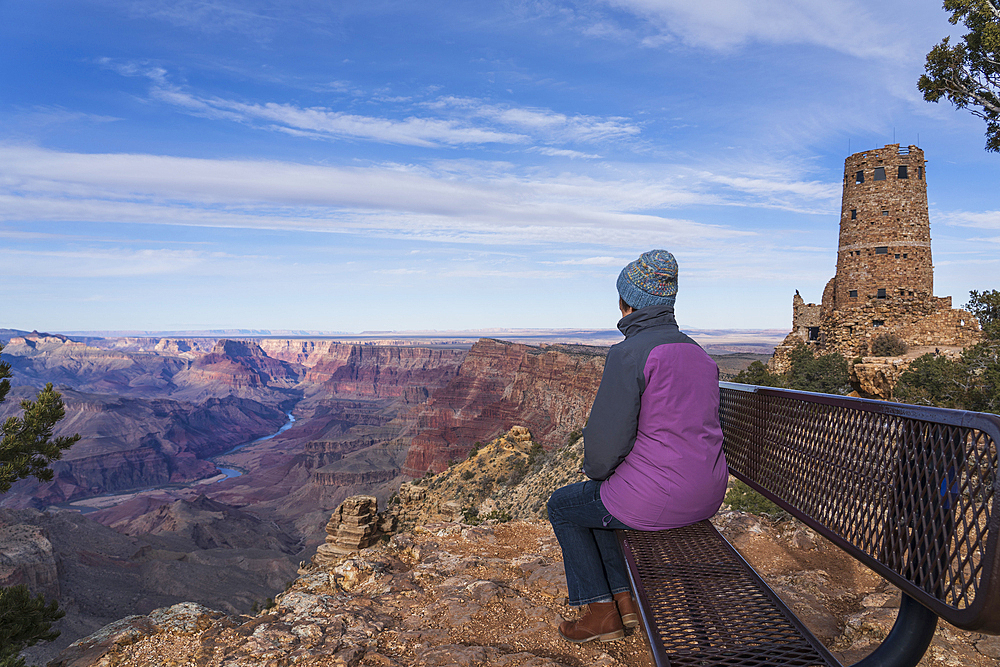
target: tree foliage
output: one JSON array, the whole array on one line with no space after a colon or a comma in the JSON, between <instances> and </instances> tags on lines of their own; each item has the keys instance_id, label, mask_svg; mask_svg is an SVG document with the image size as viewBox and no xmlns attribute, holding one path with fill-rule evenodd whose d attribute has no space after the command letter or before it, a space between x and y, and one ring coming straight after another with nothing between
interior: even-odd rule
<instances>
[{"instance_id":1,"label":"tree foliage","mask_svg":"<svg viewBox=\"0 0 1000 667\"><path fill-rule=\"evenodd\" d=\"M904 402L1000 414L1000 341L986 341L963 351L959 359L950 359L940 355L926 354L915 360L900 377L894 392L897 400Z\"/></svg>"},{"instance_id":2,"label":"tree foliage","mask_svg":"<svg viewBox=\"0 0 1000 667\"><path fill-rule=\"evenodd\" d=\"M1000 341L1000 290L993 290L980 292L976 290L971 290L969 302L963 307L977 318L985 338L994 341Z\"/></svg>"},{"instance_id":3,"label":"tree foliage","mask_svg":"<svg viewBox=\"0 0 1000 667\"><path fill-rule=\"evenodd\" d=\"M764 364L756 361L735 377L734 381L740 383L787 388L797 390L836 394L846 394L851 391L848 365L846 359L838 353L815 356L812 349L803 343L799 343L789 354L790 369L785 374L777 374L769 372Z\"/></svg>"},{"instance_id":4,"label":"tree foliage","mask_svg":"<svg viewBox=\"0 0 1000 667\"><path fill-rule=\"evenodd\" d=\"M0 427L0 493L6 493L15 481L32 475L41 481L50 481L54 475L48 465L61 458L63 452L78 440L79 436L61 436L53 439L52 435L55 424L64 417L64 407L60 396L49 382L34 400L23 400L20 405L24 413L20 418L12 416L5 420ZM0 404L4 401L10 389L10 365L0 361Z\"/></svg>"},{"instance_id":5,"label":"tree foliage","mask_svg":"<svg viewBox=\"0 0 1000 667\"><path fill-rule=\"evenodd\" d=\"M49 383L33 400L23 400L20 405L23 412L21 417L9 417L0 426L0 493L7 492L15 481L31 476L43 481L51 480L53 475L49 465L78 440L80 435L52 437L55 424L64 417L64 406L60 396ZM52 624L64 615L55 602L46 603L42 596L32 597L26 586L0 588L0 667L20 667L25 663L17 656L22 650L39 642L55 639L60 633L51 629ZM0 361L0 403L4 402L11 387L9 380L11 374L9 365Z\"/></svg>"},{"instance_id":6,"label":"tree foliage","mask_svg":"<svg viewBox=\"0 0 1000 667\"><path fill-rule=\"evenodd\" d=\"M972 290L965 308L978 318L984 335L984 341L963 351L960 358L952 359L936 354L924 355L915 360L901 375L894 392L897 400L911 403L970 410L1000 414L1000 290L980 291Z\"/></svg>"},{"instance_id":7,"label":"tree foliage","mask_svg":"<svg viewBox=\"0 0 1000 667\"><path fill-rule=\"evenodd\" d=\"M40 641L50 641L58 637L60 632L50 630L53 623L64 616L64 612L59 610L55 601L48 603L40 596L32 597L25 585L0 588L0 667L22 667L25 663L17 656L23 649L32 646Z\"/></svg>"},{"instance_id":8,"label":"tree foliage","mask_svg":"<svg viewBox=\"0 0 1000 667\"><path fill-rule=\"evenodd\" d=\"M927 54L924 74L919 78L918 87L927 101L937 102L944 96L959 109L966 109L986 121L986 150L1000 152L1000 0L944 0L944 9L951 13L949 20L954 26L961 22L969 31L953 46L947 36Z\"/></svg>"}]
</instances>

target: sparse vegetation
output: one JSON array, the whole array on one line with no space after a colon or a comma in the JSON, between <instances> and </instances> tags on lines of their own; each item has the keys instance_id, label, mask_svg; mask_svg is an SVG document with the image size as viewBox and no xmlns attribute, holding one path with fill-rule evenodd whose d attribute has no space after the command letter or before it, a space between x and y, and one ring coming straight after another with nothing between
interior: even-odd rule
<instances>
[{"instance_id":1,"label":"sparse vegetation","mask_svg":"<svg viewBox=\"0 0 1000 667\"><path fill-rule=\"evenodd\" d=\"M725 502L734 510L775 518L782 516L785 511L740 480L736 480L728 490L725 497Z\"/></svg>"},{"instance_id":2,"label":"sparse vegetation","mask_svg":"<svg viewBox=\"0 0 1000 667\"><path fill-rule=\"evenodd\" d=\"M845 395L851 391L847 361L843 356L837 353L815 356L811 348L801 343L789 353L790 370L783 374L775 374L770 372L765 365L759 362L754 362L734 378L734 382L764 386L780 387L804 391Z\"/></svg>"},{"instance_id":3,"label":"sparse vegetation","mask_svg":"<svg viewBox=\"0 0 1000 667\"><path fill-rule=\"evenodd\" d=\"M569 435L567 444L571 446L575 444L583 435L582 429L574 429Z\"/></svg>"},{"instance_id":4,"label":"sparse vegetation","mask_svg":"<svg viewBox=\"0 0 1000 667\"><path fill-rule=\"evenodd\" d=\"M471 479L475 476L474 472L470 470L465 470L461 475L461 479L465 481L467 481Z\"/></svg>"},{"instance_id":5,"label":"sparse vegetation","mask_svg":"<svg viewBox=\"0 0 1000 667\"><path fill-rule=\"evenodd\" d=\"M908 346L904 340L898 335L890 333L885 333L877 336L872 340L870 348L871 355L877 357L894 357L901 356L907 352Z\"/></svg>"},{"instance_id":6,"label":"sparse vegetation","mask_svg":"<svg viewBox=\"0 0 1000 667\"><path fill-rule=\"evenodd\" d=\"M992 290L988 292L970 291L970 301L964 307L979 319L985 341L963 351L959 359L953 359L937 354L926 354L913 361L900 377L894 391L896 401L1000 414L1000 291Z\"/></svg>"}]
</instances>

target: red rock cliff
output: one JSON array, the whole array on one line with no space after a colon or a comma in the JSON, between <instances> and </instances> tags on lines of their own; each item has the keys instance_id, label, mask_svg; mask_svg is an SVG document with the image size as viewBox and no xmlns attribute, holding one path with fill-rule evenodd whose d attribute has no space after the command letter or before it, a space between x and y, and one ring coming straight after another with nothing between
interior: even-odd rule
<instances>
[{"instance_id":1,"label":"red rock cliff","mask_svg":"<svg viewBox=\"0 0 1000 667\"><path fill-rule=\"evenodd\" d=\"M548 446L564 443L570 431L584 425L603 373L605 349L581 346L550 346L542 348L482 338L470 350L453 380L446 386L434 392L426 403L418 408L413 418L413 439L403 472L418 477L428 470L442 471L450 460L464 458L476 440L485 441L507 431L514 425L527 426L536 441Z\"/></svg>"},{"instance_id":2,"label":"red rock cliff","mask_svg":"<svg viewBox=\"0 0 1000 667\"><path fill-rule=\"evenodd\" d=\"M328 350L306 374L305 381L322 385L324 391L328 396L361 399L402 399L409 403L423 401L429 394L429 389L443 385L454 377L466 352L462 350L447 350L417 347L341 344L331 344Z\"/></svg>"}]
</instances>

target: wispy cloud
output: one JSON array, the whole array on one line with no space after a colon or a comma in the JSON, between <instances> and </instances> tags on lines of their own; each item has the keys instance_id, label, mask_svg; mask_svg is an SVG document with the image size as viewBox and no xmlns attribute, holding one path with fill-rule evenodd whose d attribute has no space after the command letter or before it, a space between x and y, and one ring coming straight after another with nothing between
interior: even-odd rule
<instances>
[{"instance_id":1,"label":"wispy cloud","mask_svg":"<svg viewBox=\"0 0 1000 667\"><path fill-rule=\"evenodd\" d=\"M11 275L45 278L115 278L188 274L197 269L201 273L212 273L212 266L218 267L218 263L227 256L223 253L164 249L138 249L120 248L93 250L62 250L40 251L5 248L0 250L0 262Z\"/></svg>"},{"instance_id":2,"label":"wispy cloud","mask_svg":"<svg viewBox=\"0 0 1000 667\"><path fill-rule=\"evenodd\" d=\"M143 76L151 81L150 98L176 107L186 113L206 118L242 123L292 134L324 139L354 139L384 143L427 147L493 144L564 143L583 143L592 144L634 137L641 133L640 127L624 118L565 114L546 109L499 105L472 98L448 96L411 105L411 97L376 94L370 98L374 103L401 105L402 118L362 115L319 106L305 107L276 102L247 102L215 96L199 95L171 81L166 69L133 62L119 62L106 58L99 63L125 76ZM562 148L544 146L530 149L547 155L577 158L596 158L594 154ZM433 116L414 114L415 109L438 114ZM338 82L338 87L347 88L347 83Z\"/></svg>"},{"instance_id":3,"label":"wispy cloud","mask_svg":"<svg viewBox=\"0 0 1000 667\"><path fill-rule=\"evenodd\" d=\"M952 211L950 212L935 212L933 217L935 222L940 222L944 224L953 226L986 229L1000 229L1000 211L984 211L980 212L958 211Z\"/></svg>"},{"instance_id":4,"label":"wispy cloud","mask_svg":"<svg viewBox=\"0 0 1000 667\"><path fill-rule=\"evenodd\" d=\"M565 240L623 245L646 244L651 237L688 245L744 236L748 231L647 212L680 201L711 201L717 195L673 189L662 183L571 177L517 177L509 173L496 177L408 171L390 167L344 168L273 162L209 160L148 155L63 153L28 147L0 147L0 220L94 221L297 230L380 235L457 242L484 242L511 245Z\"/></svg>"},{"instance_id":5,"label":"wispy cloud","mask_svg":"<svg viewBox=\"0 0 1000 667\"><path fill-rule=\"evenodd\" d=\"M740 0L706 0L699 2L684 0L605 0L606 4L632 12L649 20L658 32L644 38L646 46L659 46L677 41L693 46L725 51L753 42L776 44L811 44L859 57L878 57L896 60L905 57L898 47L900 41L896 32L881 24L866 6L851 0L832 2L820 0L757 0L751 3Z\"/></svg>"}]
</instances>

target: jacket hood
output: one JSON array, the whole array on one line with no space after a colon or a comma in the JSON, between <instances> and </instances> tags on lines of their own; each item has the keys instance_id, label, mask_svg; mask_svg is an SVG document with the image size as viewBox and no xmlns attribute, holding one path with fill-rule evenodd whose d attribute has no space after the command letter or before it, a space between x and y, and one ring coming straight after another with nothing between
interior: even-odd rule
<instances>
[{"instance_id":1,"label":"jacket hood","mask_svg":"<svg viewBox=\"0 0 1000 667\"><path fill-rule=\"evenodd\" d=\"M632 312L618 322L617 327L627 338L644 329L657 326L677 326L675 318L673 305L654 305Z\"/></svg>"}]
</instances>

